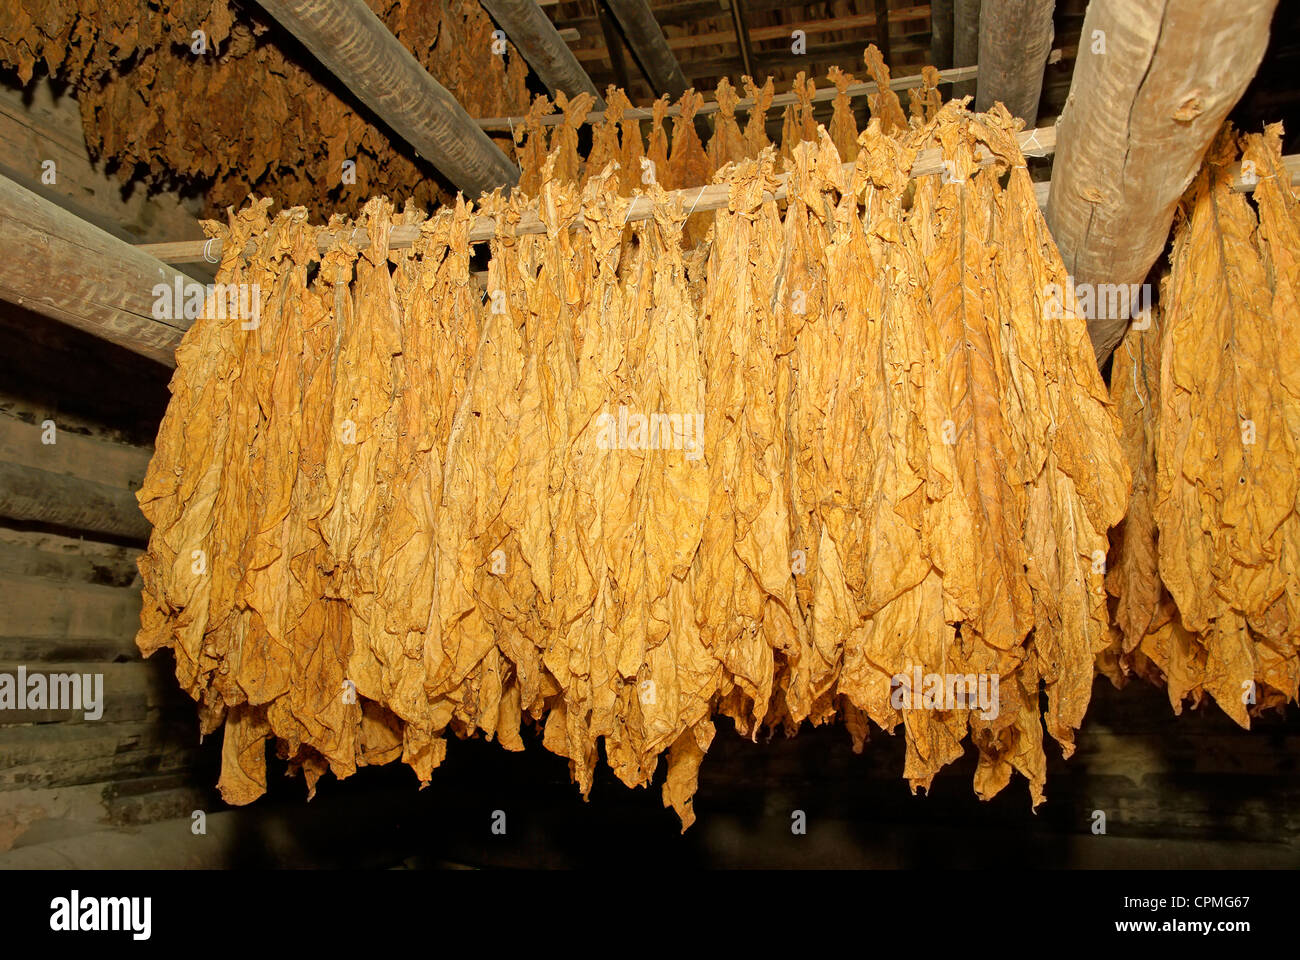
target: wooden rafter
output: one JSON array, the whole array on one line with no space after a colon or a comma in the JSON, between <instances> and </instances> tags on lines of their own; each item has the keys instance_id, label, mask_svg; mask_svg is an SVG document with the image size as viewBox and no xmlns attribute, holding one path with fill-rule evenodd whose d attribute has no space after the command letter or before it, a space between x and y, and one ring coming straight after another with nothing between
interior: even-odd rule
<instances>
[{"instance_id":1,"label":"wooden rafter","mask_svg":"<svg viewBox=\"0 0 1300 960\"><path fill-rule=\"evenodd\" d=\"M476 125L452 94L432 78L362 0L260 0L261 5L378 117L468 195L475 196L501 186L517 184L519 170Z\"/></svg>"},{"instance_id":2,"label":"wooden rafter","mask_svg":"<svg viewBox=\"0 0 1300 960\"><path fill-rule=\"evenodd\" d=\"M689 87L685 75L651 10L647 0L604 0L621 27L630 49L644 72L655 94L667 94L676 99Z\"/></svg>"},{"instance_id":3,"label":"wooden rafter","mask_svg":"<svg viewBox=\"0 0 1300 960\"><path fill-rule=\"evenodd\" d=\"M586 92L594 96L600 106L603 102L593 82L560 35L551 21L534 0L479 0L551 92L562 91L571 96Z\"/></svg>"},{"instance_id":4,"label":"wooden rafter","mask_svg":"<svg viewBox=\"0 0 1300 960\"><path fill-rule=\"evenodd\" d=\"M612 15L600 0L596 0L597 16L598 23L604 42L606 52L615 81L626 93L631 90L631 77L624 54L625 44Z\"/></svg>"},{"instance_id":5,"label":"wooden rafter","mask_svg":"<svg viewBox=\"0 0 1300 960\"><path fill-rule=\"evenodd\" d=\"M800 29L809 37L820 34L858 30L869 28L877 31L880 20L876 12L864 14L787 23L748 28L748 35L752 42L779 41L789 42L793 30ZM666 43L673 51L708 46L735 44L735 34L732 28L669 38ZM926 17L929 8L925 4L891 10L888 14L889 23L898 23ZM576 56L581 60L601 60L605 54L597 48L576 51ZM853 41L864 48L870 40L865 39Z\"/></svg>"},{"instance_id":6,"label":"wooden rafter","mask_svg":"<svg viewBox=\"0 0 1300 960\"><path fill-rule=\"evenodd\" d=\"M729 4L736 38L745 74L751 76L755 75L753 63L752 44L745 13L745 0L729 0Z\"/></svg>"},{"instance_id":7,"label":"wooden rafter","mask_svg":"<svg viewBox=\"0 0 1300 960\"><path fill-rule=\"evenodd\" d=\"M154 288L161 283L171 289L197 282L137 247L123 241L4 177L0 179L0 246L8 252L0 261L0 299L19 305L166 364L174 365L173 353L189 323L181 319L156 318Z\"/></svg>"}]
</instances>

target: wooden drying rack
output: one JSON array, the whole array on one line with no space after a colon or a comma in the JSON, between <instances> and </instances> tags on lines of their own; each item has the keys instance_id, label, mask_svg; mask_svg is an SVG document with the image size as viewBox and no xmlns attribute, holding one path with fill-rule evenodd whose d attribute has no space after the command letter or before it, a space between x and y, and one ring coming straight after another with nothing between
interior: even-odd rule
<instances>
[{"instance_id":1,"label":"wooden drying rack","mask_svg":"<svg viewBox=\"0 0 1300 960\"><path fill-rule=\"evenodd\" d=\"M168 263L219 262L222 242L214 239L206 241L183 241L137 245L138 249ZM727 207L730 185L726 182L698 187L691 187L667 192L667 198L678 201L690 214ZM1055 150L1055 128L1040 128L1018 134L1017 138L1024 156L1050 156ZM910 173L913 178L942 173L944 169L941 151L937 148L929 148L919 153ZM389 234L390 250L411 247L420 233L420 225L394 225ZM479 216L470 227L469 238L471 243L486 242L496 235L498 223L495 217ZM653 215L654 201L647 194L638 194L632 201L627 214L627 222L648 219ZM542 234L547 230L535 211L527 211L516 225L515 235ZM357 228L344 235L347 242L362 250L369 244L369 238L364 229ZM778 201L785 199L789 173L776 176L779 185L771 196ZM323 253L341 239L334 234L322 232L320 246ZM981 146L975 159L982 166L992 164L994 158ZM851 162L841 166L846 175L853 171L855 164ZM580 216L574 226L583 225Z\"/></svg>"}]
</instances>

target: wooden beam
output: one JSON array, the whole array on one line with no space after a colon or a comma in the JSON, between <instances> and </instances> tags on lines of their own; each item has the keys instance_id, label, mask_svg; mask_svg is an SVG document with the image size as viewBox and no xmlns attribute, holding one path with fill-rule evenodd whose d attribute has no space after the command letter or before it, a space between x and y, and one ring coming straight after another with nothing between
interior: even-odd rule
<instances>
[{"instance_id":1,"label":"wooden beam","mask_svg":"<svg viewBox=\"0 0 1300 960\"><path fill-rule=\"evenodd\" d=\"M552 93L562 91L571 97L584 92L593 95L600 106L604 104L596 87L556 29L552 22L534 0L479 0L483 6Z\"/></svg>"},{"instance_id":2,"label":"wooden beam","mask_svg":"<svg viewBox=\"0 0 1300 960\"><path fill-rule=\"evenodd\" d=\"M7 462L0 462L0 517L11 520L49 524L69 530L114 536L140 542L147 541L151 527L140 511L134 493L124 488Z\"/></svg>"},{"instance_id":3,"label":"wooden beam","mask_svg":"<svg viewBox=\"0 0 1300 960\"><path fill-rule=\"evenodd\" d=\"M1198 171L1208 145L1251 80L1265 51L1276 0L1169 0L1155 5L1147 0L1092 0L1086 15L1070 92L1058 126L1060 145L1054 167L1048 214L1049 227L1075 283L1141 283L1166 244L1176 205ZM1120 318L1094 318L1089 328L1099 361L1108 356L1123 335L1128 321Z\"/></svg>"},{"instance_id":4,"label":"wooden beam","mask_svg":"<svg viewBox=\"0 0 1300 960\"><path fill-rule=\"evenodd\" d=\"M979 26L981 11L981 0L954 0L953 53L953 65L958 67L978 64L979 50ZM952 99L976 95L976 84L973 80L953 85Z\"/></svg>"},{"instance_id":5,"label":"wooden beam","mask_svg":"<svg viewBox=\"0 0 1300 960\"><path fill-rule=\"evenodd\" d=\"M518 182L519 170L475 124L456 99L428 73L362 0L260 0L261 6L306 47L329 70L379 118L472 199L499 186L512 186Z\"/></svg>"},{"instance_id":6,"label":"wooden beam","mask_svg":"<svg viewBox=\"0 0 1300 960\"><path fill-rule=\"evenodd\" d=\"M990 110L996 102L1002 102L1013 115L1025 121L1026 127L1035 127L1045 68L1054 37L1053 18L1054 0L983 0L980 14L978 60L981 69L977 83L975 109L980 112Z\"/></svg>"},{"instance_id":7,"label":"wooden beam","mask_svg":"<svg viewBox=\"0 0 1300 960\"><path fill-rule=\"evenodd\" d=\"M600 30L603 36L606 51L612 72L618 85L630 96L631 92L631 78L624 54L625 43L613 16L600 0L596 0L597 18Z\"/></svg>"},{"instance_id":8,"label":"wooden beam","mask_svg":"<svg viewBox=\"0 0 1300 960\"><path fill-rule=\"evenodd\" d=\"M752 44L746 20L744 0L730 0L729 4L737 43L739 47L745 75L754 77L752 50Z\"/></svg>"},{"instance_id":9,"label":"wooden beam","mask_svg":"<svg viewBox=\"0 0 1300 960\"><path fill-rule=\"evenodd\" d=\"M184 235L188 239L202 238L202 204L198 196L183 198L175 192L150 191L144 183L123 184L119 178L105 171L103 161L93 161L85 144L80 107L72 91L56 94L51 81L43 76L22 89L0 85L0 173L120 239L133 243Z\"/></svg>"},{"instance_id":10,"label":"wooden beam","mask_svg":"<svg viewBox=\"0 0 1300 960\"><path fill-rule=\"evenodd\" d=\"M173 367L174 351L189 323L183 319L158 319L154 317L155 285L188 285L197 282L131 244L114 237L7 178L0 176L0 248L6 251L0 262L0 298L83 330Z\"/></svg>"},{"instance_id":11,"label":"wooden beam","mask_svg":"<svg viewBox=\"0 0 1300 960\"><path fill-rule=\"evenodd\" d=\"M953 0L932 0L930 5L931 25L931 64L941 70L953 66Z\"/></svg>"},{"instance_id":12,"label":"wooden beam","mask_svg":"<svg viewBox=\"0 0 1300 960\"><path fill-rule=\"evenodd\" d=\"M618 21L630 48L656 95L667 94L674 99L679 98L689 86L686 78L646 0L604 0Z\"/></svg>"}]
</instances>

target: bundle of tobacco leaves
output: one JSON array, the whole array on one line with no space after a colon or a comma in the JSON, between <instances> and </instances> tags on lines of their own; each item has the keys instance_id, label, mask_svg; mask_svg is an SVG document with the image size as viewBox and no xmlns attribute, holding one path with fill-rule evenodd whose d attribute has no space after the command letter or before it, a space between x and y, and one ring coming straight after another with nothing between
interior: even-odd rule
<instances>
[{"instance_id":1,"label":"bundle of tobacco leaves","mask_svg":"<svg viewBox=\"0 0 1300 960\"><path fill-rule=\"evenodd\" d=\"M181 685L199 702L204 733L226 724L221 790L230 803L250 802L265 789L267 739L309 782L401 757L425 783L445 757L447 736L482 736L518 751L532 726L587 793L600 755L628 786L650 784L665 753L664 799L689 826L699 768L722 714L742 736L844 718L860 750L870 725L906 731L906 778L923 787L972 740L980 756L974 788L988 798L1021 771L1038 803L1045 787L1044 729L1069 753L1109 631L1100 557L1130 495L1118 427L1075 304L1048 304L1050 289L1068 287L1005 110L975 116L953 103L907 127L871 121L848 168L827 130L793 148L784 205L776 200L778 153L770 146L727 164L715 177L730 193L696 249L683 248L691 191L671 195L656 178L640 185L654 215L631 223L623 173L612 166L576 177L562 144L538 173L536 192L446 208L425 221L372 199L359 220L312 227L300 209L271 218L259 203L208 229L223 241L222 283L259 285L262 306L256 325L208 309L180 346L172 397L139 502L155 529L141 566L146 589L140 649L172 648ZM470 227L480 217L495 225L485 282L471 271ZM918 151L940 148L946 174L909 180ZM710 164L710 153L684 139L681 169ZM419 227L413 247L389 248L396 222ZM629 142L609 129L599 149L627 157ZM727 157L750 141L726 126ZM675 169L661 141L644 151ZM516 229L535 210L544 233Z\"/></svg>"},{"instance_id":2,"label":"bundle of tobacco leaves","mask_svg":"<svg viewBox=\"0 0 1300 960\"><path fill-rule=\"evenodd\" d=\"M1240 139L1226 128L1209 151L1203 168L1183 199L1158 320L1128 333L1113 362L1112 393L1126 425L1124 445L1136 476L1128 515L1117 535L1108 588L1118 598L1116 624L1121 637L1120 656L1111 673L1117 681L1130 670L1165 685L1176 713L1186 699L1198 704L1207 693L1244 728L1257 711L1296 699L1300 677L1300 404L1300 348L1296 335L1300 264L1300 210L1280 153L1280 127ZM1253 203L1233 189L1234 165L1240 155L1243 178L1257 183Z\"/></svg>"}]
</instances>

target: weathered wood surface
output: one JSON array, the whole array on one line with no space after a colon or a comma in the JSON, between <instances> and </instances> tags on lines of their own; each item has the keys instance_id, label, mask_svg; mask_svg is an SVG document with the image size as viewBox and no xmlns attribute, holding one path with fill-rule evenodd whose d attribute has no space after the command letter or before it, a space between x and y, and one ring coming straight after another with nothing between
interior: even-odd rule
<instances>
[{"instance_id":1,"label":"weathered wood surface","mask_svg":"<svg viewBox=\"0 0 1300 960\"><path fill-rule=\"evenodd\" d=\"M979 26L981 14L981 0L953 0L953 66L958 67L970 66L978 63L979 51ZM976 83L973 79L952 85L952 99L976 94Z\"/></svg>"},{"instance_id":2,"label":"weathered wood surface","mask_svg":"<svg viewBox=\"0 0 1300 960\"><path fill-rule=\"evenodd\" d=\"M1208 145L1251 80L1266 48L1275 0L1092 0L1087 9L1069 96L1060 119L1047 219L1066 266L1076 283L1140 284L1166 245L1176 205L1197 172ZM1090 321L1090 333L1099 361L1104 360L1123 336L1128 319L1100 317Z\"/></svg>"},{"instance_id":3,"label":"weathered wood surface","mask_svg":"<svg viewBox=\"0 0 1300 960\"><path fill-rule=\"evenodd\" d=\"M138 542L147 541L151 527L141 512L133 492L121 487L7 462L0 462L0 518L51 525L67 530L110 535Z\"/></svg>"},{"instance_id":4,"label":"weathered wood surface","mask_svg":"<svg viewBox=\"0 0 1300 960\"><path fill-rule=\"evenodd\" d=\"M656 95L668 94L673 99L679 98L688 86L687 80L646 0L605 0L619 23L631 50Z\"/></svg>"},{"instance_id":5,"label":"weathered wood surface","mask_svg":"<svg viewBox=\"0 0 1300 960\"><path fill-rule=\"evenodd\" d=\"M29 678L34 671L46 674L103 674L102 716L92 721L85 718L85 710L50 709L0 710L0 726L49 723L97 725L107 723L145 720L162 707L192 711L193 705L177 686L170 659L160 656L147 661L112 663L92 661L58 663L0 662L0 672L16 676L19 666L24 667Z\"/></svg>"},{"instance_id":6,"label":"weathered wood surface","mask_svg":"<svg viewBox=\"0 0 1300 960\"><path fill-rule=\"evenodd\" d=\"M1035 127L1045 68L1054 37L1053 18L1054 0L982 0L979 19L978 63L980 68L974 109L981 112L990 110L997 101L1003 103L1012 115L1023 119L1028 128Z\"/></svg>"},{"instance_id":7,"label":"weathered wood surface","mask_svg":"<svg viewBox=\"0 0 1300 960\"><path fill-rule=\"evenodd\" d=\"M480 0L483 6L552 93L562 91L571 97L584 92L590 93L603 109L604 102L593 82L560 35L551 21L534 0Z\"/></svg>"},{"instance_id":8,"label":"weathered wood surface","mask_svg":"<svg viewBox=\"0 0 1300 960\"><path fill-rule=\"evenodd\" d=\"M154 317L154 288L156 284L195 283L192 279L134 246L110 235L11 180L0 175L0 246L6 253L0 260L0 298L106 339L174 367L174 352L188 323L183 319L161 320Z\"/></svg>"},{"instance_id":9,"label":"weathered wood surface","mask_svg":"<svg viewBox=\"0 0 1300 960\"><path fill-rule=\"evenodd\" d=\"M61 428L57 415L53 416L54 430L49 430L42 422L32 423L0 413L0 460L134 490L140 487L153 452L152 448L110 442Z\"/></svg>"},{"instance_id":10,"label":"weathered wood surface","mask_svg":"<svg viewBox=\"0 0 1300 960\"><path fill-rule=\"evenodd\" d=\"M517 184L520 171L475 124L457 100L420 65L362 0L259 0L261 6L294 36L369 109L472 199L497 187Z\"/></svg>"}]
</instances>

